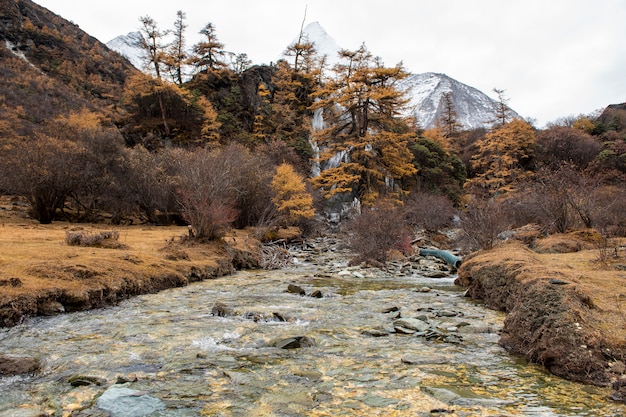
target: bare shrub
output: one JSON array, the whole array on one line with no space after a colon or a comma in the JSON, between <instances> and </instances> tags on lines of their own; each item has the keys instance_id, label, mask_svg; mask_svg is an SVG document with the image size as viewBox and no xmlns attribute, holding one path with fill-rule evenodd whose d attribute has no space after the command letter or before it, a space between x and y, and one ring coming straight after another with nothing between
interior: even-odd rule
<instances>
[{"instance_id":1,"label":"bare shrub","mask_svg":"<svg viewBox=\"0 0 626 417\"><path fill-rule=\"evenodd\" d=\"M538 150L537 159L541 162L548 166L557 167L564 162L573 164L583 170L601 151L602 145L597 139L581 130L569 127L553 126L538 133L537 140Z\"/></svg>"},{"instance_id":2,"label":"bare shrub","mask_svg":"<svg viewBox=\"0 0 626 417\"><path fill-rule=\"evenodd\" d=\"M418 191L411 193L404 206L404 217L408 224L412 226L421 228L429 232L436 232L451 225L452 219L456 212L450 199L442 195Z\"/></svg>"},{"instance_id":3,"label":"bare shrub","mask_svg":"<svg viewBox=\"0 0 626 417\"><path fill-rule=\"evenodd\" d=\"M102 231L97 233L81 232L66 232L66 236L65 241L67 245L74 246L93 247L116 248L122 248L126 246L118 242L119 236L119 231Z\"/></svg>"},{"instance_id":4,"label":"bare shrub","mask_svg":"<svg viewBox=\"0 0 626 417\"><path fill-rule=\"evenodd\" d=\"M210 152L206 150L200 150L193 153L187 152L179 161L179 186L177 195L183 218L193 227L194 235L198 238L214 239L219 238L235 219L237 214L234 206L236 187L235 189L236 168L225 162L218 152Z\"/></svg>"},{"instance_id":5,"label":"bare shrub","mask_svg":"<svg viewBox=\"0 0 626 417\"><path fill-rule=\"evenodd\" d=\"M556 170L544 168L538 171L532 180L526 182L525 189L527 205L526 209L534 214L538 223L542 225L546 232L553 232L564 233L571 229L578 227L590 228L595 226L596 221L600 219L604 210L599 201L599 197L602 187L597 178L591 177L578 170L574 166L567 164L562 164Z\"/></svg>"},{"instance_id":6,"label":"bare shrub","mask_svg":"<svg viewBox=\"0 0 626 417\"><path fill-rule=\"evenodd\" d=\"M406 229L401 209L388 202L382 202L373 207L364 209L361 214L352 219L348 226L349 238L349 246L354 252L358 254L360 260L367 260L371 259L380 262L385 262L388 258L388 254L389 250L402 244L403 238L406 234Z\"/></svg>"},{"instance_id":7,"label":"bare shrub","mask_svg":"<svg viewBox=\"0 0 626 417\"><path fill-rule=\"evenodd\" d=\"M597 204L594 219L594 227L602 232L602 234L609 237L626 236L626 218L623 213L626 213L626 189L622 187L610 186L603 186L595 195L595 200Z\"/></svg>"},{"instance_id":8,"label":"bare shrub","mask_svg":"<svg viewBox=\"0 0 626 417\"><path fill-rule=\"evenodd\" d=\"M489 249L493 247L500 234L508 229L510 222L502 203L492 199L487 200L474 200L461 214L461 227L460 242L466 250L472 251L482 249Z\"/></svg>"}]
</instances>

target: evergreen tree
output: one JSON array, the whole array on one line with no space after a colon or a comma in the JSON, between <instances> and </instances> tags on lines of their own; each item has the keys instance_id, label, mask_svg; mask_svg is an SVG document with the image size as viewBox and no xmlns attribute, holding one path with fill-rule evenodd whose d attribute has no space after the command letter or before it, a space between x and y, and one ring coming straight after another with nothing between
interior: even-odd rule
<instances>
[{"instance_id":1,"label":"evergreen tree","mask_svg":"<svg viewBox=\"0 0 626 417\"><path fill-rule=\"evenodd\" d=\"M378 58L373 58L365 46L361 46L357 51L340 51L342 62L335 66L333 78L329 79L316 95L318 99L311 108L324 108L325 120L330 127L317 133L316 139L323 152L321 162L328 165L329 161L343 154L343 161L339 165L322 171L321 175L312 181L321 188L326 197L346 192L354 192L366 204L372 204L379 195L389 194L397 198L404 194L400 180L415 173L415 169L411 162L412 156L408 148L408 139L412 137L406 124L398 118L406 100L397 83L408 75L402 66L384 67Z\"/></svg>"},{"instance_id":2,"label":"evergreen tree","mask_svg":"<svg viewBox=\"0 0 626 417\"><path fill-rule=\"evenodd\" d=\"M219 41L216 34L215 26L209 22L205 26L199 33L204 35L205 39L197 43L193 47L193 54L190 59L190 63L195 67L198 72L206 70L213 70L225 67L223 60L225 53L224 49L224 44Z\"/></svg>"}]
</instances>

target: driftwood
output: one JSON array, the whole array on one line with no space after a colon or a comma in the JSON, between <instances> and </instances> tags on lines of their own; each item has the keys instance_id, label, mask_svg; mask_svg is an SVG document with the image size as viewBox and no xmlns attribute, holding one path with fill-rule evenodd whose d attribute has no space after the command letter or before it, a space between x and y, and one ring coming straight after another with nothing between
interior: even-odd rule
<instances>
[{"instance_id":1,"label":"driftwood","mask_svg":"<svg viewBox=\"0 0 626 417\"><path fill-rule=\"evenodd\" d=\"M266 270L276 269L280 269L285 267L289 265L291 261L291 257L288 251L281 247L274 245L263 245L261 249L261 267Z\"/></svg>"}]
</instances>

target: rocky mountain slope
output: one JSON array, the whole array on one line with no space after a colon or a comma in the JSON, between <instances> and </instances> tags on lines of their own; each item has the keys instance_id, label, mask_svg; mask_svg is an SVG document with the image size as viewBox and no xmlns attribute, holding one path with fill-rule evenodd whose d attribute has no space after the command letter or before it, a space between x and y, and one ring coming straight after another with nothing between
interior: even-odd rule
<instances>
[{"instance_id":1,"label":"rocky mountain slope","mask_svg":"<svg viewBox=\"0 0 626 417\"><path fill-rule=\"evenodd\" d=\"M4 122L0 128L4 135L25 135L35 126L54 116L87 107L111 115L121 95L126 78L137 71L128 61L82 30L76 25L29 0L3 0L0 5L0 119Z\"/></svg>"}]
</instances>

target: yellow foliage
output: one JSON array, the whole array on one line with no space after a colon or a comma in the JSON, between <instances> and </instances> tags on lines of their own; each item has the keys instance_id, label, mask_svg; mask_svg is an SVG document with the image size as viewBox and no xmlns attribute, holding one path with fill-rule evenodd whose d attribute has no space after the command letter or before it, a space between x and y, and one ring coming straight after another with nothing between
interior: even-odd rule
<instances>
[{"instance_id":1,"label":"yellow foliage","mask_svg":"<svg viewBox=\"0 0 626 417\"><path fill-rule=\"evenodd\" d=\"M276 173L272 181L271 186L275 194L272 200L277 210L285 219L286 223L293 224L303 219L310 219L315 215L315 211L313 207L313 199L306 189L303 177L298 174L291 165L286 162L277 167Z\"/></svg>"},{"instance_id":2,"label":"yellow foliage","mask_svg":"<svg viewBox=\"0 0 626 417\"><path fill-rule=\"evenodd\" d=\"M510 189L511 183L526 177L527 173L523 164L532 158L533 146L535 142L535 133L531 125L520 119L516 119L492 131L476 143L478 150L470 162L477 175L468 182L468 186L481 188L490 193L500 193Z\"/></svg>"},{"instance_id":3,"label":"yellow foliage","mask_svg":"<svg viewBox=\"0 0 626 417\"><path fill-rule=\"evenodd\" d=\"M574 121L573 126L573 128L584 131L585 132L589 134L593 132L595 128L595 124L587 117L579 117L578 119Z\"/></svg>"}]
</instances>

